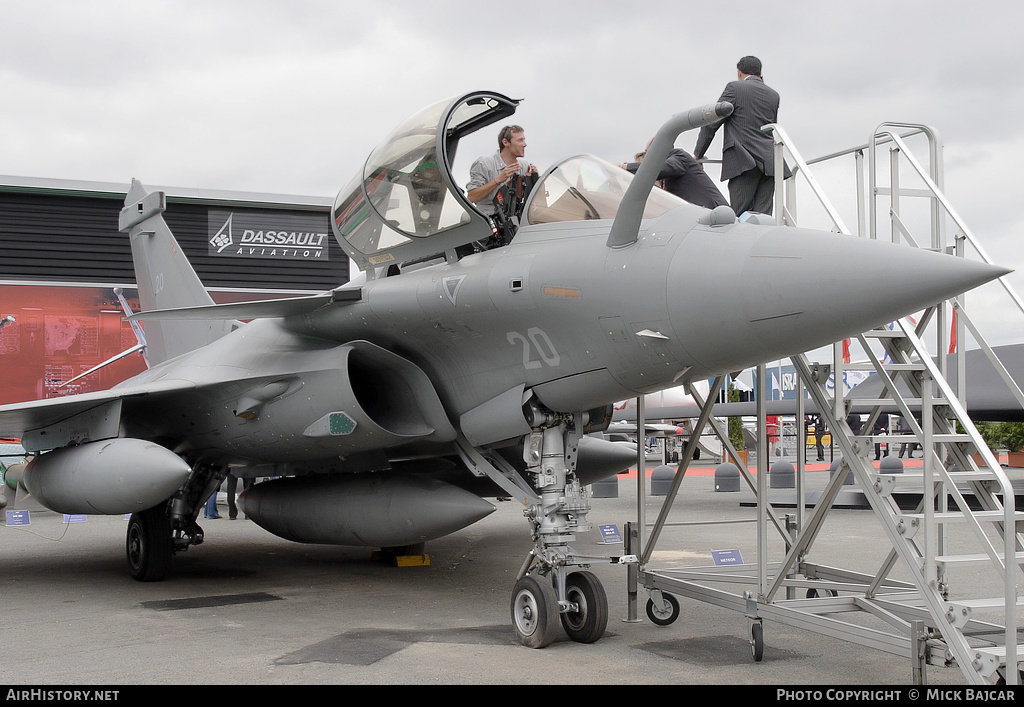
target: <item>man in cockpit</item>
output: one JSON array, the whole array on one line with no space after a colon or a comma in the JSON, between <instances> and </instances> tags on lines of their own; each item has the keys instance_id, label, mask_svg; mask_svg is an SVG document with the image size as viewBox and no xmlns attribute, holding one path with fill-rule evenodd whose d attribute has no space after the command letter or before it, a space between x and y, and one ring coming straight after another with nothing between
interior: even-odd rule
<instances>
[{"instance_id":1,"label":"man in cockpit","mask_svg":"<svg viewBox=\"0 0 1024 707\"><path fill-rule=\"evenodd\" d=\"M668 155L657 179L661 181L665 190L693 204L711 209L728 203L721 192L706 173L700 164L687 152L681 149L673 149ZM623 164L621 167L635 174L643 158L635 162Z\"/></svg>"},{"instance_id":2,"label":"man in cockpit","mask_svg":"<svg viewBox=\"0 0 1024 707\"><path fill-rule=\"evenodd\" d=\"M480 211L489 216L493 216L496 210L493 200L499 188L504 184L512 185L511 180L517 175L528 176L537 174L537 169L525 159L526 140L523 128L517 125L502 127L498 137L499 150L492 155L481 157L474 162L470 169L470 180L467 186L467 198L478 206Z\"/></svg>"}]
</instances>

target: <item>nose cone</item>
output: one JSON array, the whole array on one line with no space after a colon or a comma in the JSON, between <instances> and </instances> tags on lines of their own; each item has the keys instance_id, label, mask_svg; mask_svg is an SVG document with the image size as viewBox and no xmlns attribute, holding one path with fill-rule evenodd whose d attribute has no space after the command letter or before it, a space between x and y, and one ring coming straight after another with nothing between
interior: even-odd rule
<instances>
[{"instance_id":1,"label":"nose cone","mask_svg":"<svg viewBox=\"0 0 1024 707\"><path fill-rule=\"evenodd\" d=\"M743 224L720 233L692 232L677 252L673 264L669 300L685 305L673 313L673 325L685 350L708 371L732 370L769 360L808 351L885 324L985 283L1011 271L1006 269L943 254L856 237L795 228L767 227ZM695 316L694 302L702 302L701 316Z\"/></svg>"}]
</instances>

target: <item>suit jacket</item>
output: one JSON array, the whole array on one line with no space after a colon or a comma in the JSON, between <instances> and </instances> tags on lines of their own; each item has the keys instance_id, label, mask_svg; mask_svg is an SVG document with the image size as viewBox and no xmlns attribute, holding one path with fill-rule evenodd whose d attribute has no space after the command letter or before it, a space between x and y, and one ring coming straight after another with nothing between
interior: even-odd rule
<instances>
[{"instance_id":1,"label":"suit jacket","mask_svg":"<svg viewBox=\"0 0 1024 707\"><path fill-rule=\"evenodd\" d=\"M677 148L670 152L658 176L658 180L663 180L665 190L693 204L711 209L721 205L728 205L727 201L704 170L688 152ZM635 174L641 163L627 163L626 169Z\"/></svg>"},{"instance_id":2,"label":"suit jacket","mask_svg":"<svg viewBox=\"0 0 1024 707\"><path fill-rule=\"evenodd\" d=\"M734 107L733 113L721 121L701 128L694 151L694 158L703 158L719 127L725 126L723 142L721 180L731 179L755 167L767 176L774 176L774 161L773 140L770 134L764 133L760 129L763 125L777 122L778 110L780 99L778 93L766 85L760 77L751 76L744 80L728 83L719 100L731 103ZM784 177L788 178L791 174L787 166Z\"/></svg>"}]
</instances>

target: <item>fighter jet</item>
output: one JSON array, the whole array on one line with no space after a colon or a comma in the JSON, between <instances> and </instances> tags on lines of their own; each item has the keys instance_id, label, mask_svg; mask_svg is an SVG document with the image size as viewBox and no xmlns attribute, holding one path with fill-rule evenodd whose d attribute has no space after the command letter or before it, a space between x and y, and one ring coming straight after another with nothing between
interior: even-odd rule
<instances>
[{"instance_id":1,"label":"fighter jet","mask_svg":"<svg viewBox=\"0 0 1024 707\"><path fill-rule=\"evenodd\" d=\"M576 642L597 641L609 620L606 593L589 566L618 559L583 556L571 547L578 534L590 530L587 484L628 467L634 456L619 444L590 436L608 427L614 402L816 348L922 308L1003 275L1007 270L942 254L831 233L777 226L756 215L739 219L727 206L708 211L652 187L679 133L722 119L733 107L723 102L677 114L661 126L636 176L593 155L572 156L548 168L514 212L492 221L470 202L451 172L461 138L513 115L519 101L493 92L476 92L433 104L402 123L375 149L336 199L332 213L333 235L362 271L352 281L323 294L293 300L214 305L162 218L166 198L133 180L119 224L131 241L150 368L110 390L0 407L0 436L16 436L35 457L24 472L24 486L44 506L65 513L130 514L126 546L130 576L147 582L167 575L174 554L204 540L196 515L227 474L264 479L239 498L244 512L266 530L294 541L411 549L477 521L494 509L482 496L511 496L523 504L533 543L511 593L510 612L515 633L525 646L542 647L554 640L560 623Z\"/></svg>"}]
</instances>

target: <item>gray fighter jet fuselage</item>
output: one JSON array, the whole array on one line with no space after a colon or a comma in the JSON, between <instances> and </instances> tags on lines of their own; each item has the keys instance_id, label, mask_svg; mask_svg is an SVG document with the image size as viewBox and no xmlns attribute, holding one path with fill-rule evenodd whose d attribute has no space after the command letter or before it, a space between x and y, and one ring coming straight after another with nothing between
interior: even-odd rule
<instances>
[{"instance_id":1,"label":"gray fighter jet fuselage","mask_svg":"<svg viewBox=\"0 0 1024 707\"><path fill-rule=\"evenodd\" d=\"M187 407L217 410L201 427L190 416L176 432L168 428L166 414L157 414L151 424L165 436L182 438L209 463L236 464L257 461L294 461L365 451L359 427L351 435L327 436L313 446L287 445L351 394L379 425L368 448L379 449L381 434L391 434L387 447L451 442L455 437L454 419L476 430L473 410L513 390L531 390L542 405L554 411L589 410L690 379L701 379L794 351L808 350L873 321L873 313L806 325L814 313L794 310L793 302L815 301L824 311L835 312L851 293L781 276L776 262L814 260L820 233L733 223L731 228L692 226L701 209L684 205L647 226L635 249L606 248L607 224L585 222L571 229L549 225L523 229L509 246L359 285L362 300L296 317L255 321L197 351L172 359L138 376L128 386L185 376L198 387ZM260 402L260 415L247 419L235 408L244 391L218 388L221 400L207 398L206 387L230 379L232 368L246 387L262 377L278 385L280 393ZM518 403L479 423L493 428L475 434L476 443L487 444L528 432ZM924 254L895 247L881 258L871 249L860 257L882 277L899 272L904 256ZM419 389L401 372L401 362L412 362L430 383ZM693 302L703 298L722 304L715 320ZM846 263L864 242L848 237ZM777 294L775 311L764 295L785 288L792 292ZM289 388L288 377L301 381L301 389ZM809 269L826 269L822 260Z\"/></svg>"}]
</instances>

